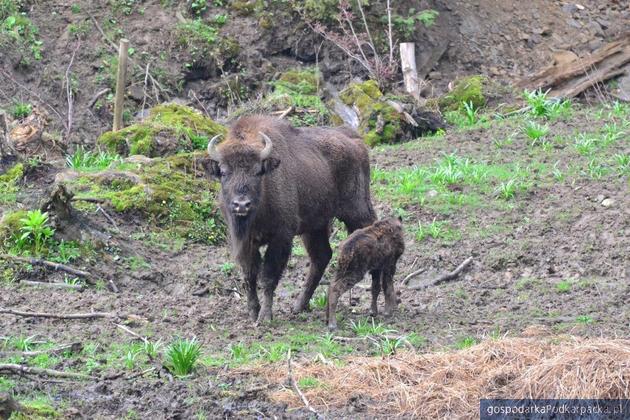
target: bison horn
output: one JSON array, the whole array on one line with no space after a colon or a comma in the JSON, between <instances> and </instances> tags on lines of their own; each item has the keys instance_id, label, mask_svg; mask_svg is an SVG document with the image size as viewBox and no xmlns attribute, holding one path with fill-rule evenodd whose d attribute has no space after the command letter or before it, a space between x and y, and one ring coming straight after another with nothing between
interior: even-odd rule
<instances>
[{"instance_id":1,"label":"bison horn","mask_svg":"<svg viewBox=\"0 0 630 420\"><path fill-rule=\"evenodd\" d=\"M270 155L273 146L273 142L272 141L265 133L261 132L259 132L264 141L264 147L260 154L261 160L267 159Z\"/></svg>"},{"instance_id":2,"label":"bison horn","mask_svg":"<svg viewBox=\"0 0 630 420\"><path fill-rule=\"evenodd\" d=\"M218 160L218 154L216 150L216 147L221 136L221 134L215 136L209 141L207 151L211 159L219 161Z\"/></svg>"}]
</instances>

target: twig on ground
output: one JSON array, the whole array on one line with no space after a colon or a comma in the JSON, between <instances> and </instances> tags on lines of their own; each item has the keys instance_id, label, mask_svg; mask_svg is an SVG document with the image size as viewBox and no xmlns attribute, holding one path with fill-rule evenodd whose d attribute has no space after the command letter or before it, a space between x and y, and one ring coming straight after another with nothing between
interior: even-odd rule
<instances>
[{"instance_id":1,"label":"twig on ground","mask_svg":"<svg viewBox=\"0 0 630 420\"><path fill-rule=\"evenodd\" d=\"M454 270L452 272L446 273L435 278L427 282L422 283L417 285L408 287L408 289L413 290L418 290L423 289L430 286L434 286L439 284L445 282L452 280L458 277L462 271L466 269L473 261L473 257L469 257Z\"/></svg>"},{"instance_id":2,"label":"twig on ground","mask_svg":"<svg viewBox=\"0 0 630 420\"><path fill-rule=\"evenodd\" d=\"M135 379L139 377L141 377L147 374L148 373L155 371L157 369L154 367L152 367L137 373L123 378L126 380L130 380Z\"/></svg>"},{"instance_id":3,"label":"twig on ground","mask_svg":"<svg viewBox=\"0 0 630 420\"><path fill-rule=\"evenodd\" d=\"M116 223L112 217L99 205L97 205L97 211L100 211L105 217L114 227L117 231L120 231Z\"/></svg>"},{"instance_id":4,"label":"twig on ground","mask_svg":"<svg viewBox=\"0 0 630 420\"><path fill-rule=\"evenodd\" d=\"M0 308L0 314L7 314L25 317L39 317L44 318L67 319L84 319L107 318L124 318L126 317L120 314L102 312L80 313L65 314L61 314L38 312L29 312L10 309L4 308Z\"/></svg>"},{"instance_id":5,"label":"twig on ground","mask_svg":"<svg viewBox=\"0 0 630 420\"><path fill-rule=\"evenodd\" d=\"M291 360L291 351L289 348L288 355L288 378L293 389L300 398L303 403L307 409L313 413L319 420L325 418L316 410L312 407L306 397L299 388L297 383L292 373Z\"/></svg>"},{"instance_id":6,"label":"twig on ground","mask_svg":"<svg viewBox=\"0 0 630 420\"><path fill-rule=\"evenodd\" d=\"M278 117L280 119L282 119L286 117L293 112L294 108L295 107L291 106L290 107L283 111L282 112Z\"/></svg>"},{"instance_id":7,"label":"twig on ground","mask_svg":"<svg viewBox=\"0 0 630 420\"><path fill-rule=\"evenodd\" d=\"M71 132L73 123L73 115L74 101L71 82L70 77L70 72L77 52L81 45L81 42L79 41L76 46L73 52L66 70L65 75L66 91L68 107L67 115L66 136L65 135L66 141L68 143Z\"/></svg>"},{"instance_id":8,"label":"twig on ground","mask_svg":"<svg viewBox=\"0 0 630 420\"><path fill-rule=\"evenodd\" d=\"M114 324L115 326L119 328L133 336L138 339L144 342L145 344L149 342L148 341L147 338L144 337L133 331L127 327L123 325L115 323Z\"/></svg>"},{"instance_id":9,"label":"twig on ground","mask_svg":"<svg viewBox=\"0 0 630 420\"><path fill-rule=\"evenodd\" d=\"M0 372L22 375L26 374L29 375L45 376L57 378L76 379L96 379L95 377L79 373L59 371L58 370L46 369L16 364L0 364Z\"/></svg>"},{"instance_id":10,"label":"twig on ground","mask_svg":"<svg viewBox=\"0 0 630 420\"><path fill-rule=\"evenodd\" d=\"M416 272L412 272L412 273L408 275L403 279L402 284L405 285L406 285L413 276L417 275ZM409 270L413 270L417 262L418 258L419 257L415 257L409 269Z\"/></svg>"},{"instance_id":11,"label":"twig on ground","mask_svg":"<svg viewBox=\"0 0 630 420\"><path fill-rule=\"evenodd\" d=\"M106 88L96 93L93 98L92 98L88 104L87 108L89 109L93 107L100 98L101 97L106 94L110 92L111 90L110 88Z\"/></svg>"},{"instance_id":12,"label":"twig on ground","mask_svg":"<svg viewBox=\"0 0 630 420\"><path fill-rule=\"evenodd\" d=\"M18 283L21 285L38 287L51 288L73 289L74 290L83 290L85 286L77 284L60 283L54 282L45 282L33 281L23 280Z\"/></svg>"},{"instance_id":13,"label":"twig on ground","mask_svg":"<svg viewBox=\"0 0 630 420\"><path fill-rule=\"evenodd\" d=\"M63 264L35 258L14 256L9 254L0 254L0 258L10 259L21 262L28 263L33 265L37 265L44 266L51 268L57 271L61 271L83 278L89 284L94 285L95 283L91 278L91 274L85 271L80 270Z\"/></svg>"},{"instance_id":14,"label":"twig on ground","mask_svg":"<svg viewBox=\"0 0 630 420\"><path fill-rule=\"evenodd\" d=\"M71 201L83 201L93 203L103 203L107 202L107 200L99 198L89 197L72 197Z\"/></svg>"},{"instance_id":15,"label":"twig on ground","mask_svg":"<svg viewBox=\"0 0 630 420\"><path fill-rule=\"evenodd\" d=\"M82 344L78 342L64 345L48 349L34 351L14 352L5 352L1 354L6 355L13 355L30 356L34 356L42 354L54 354L62 352L66 350L73 350L77 349L77 351L82 348Z\"/></svg>"},{"instance_id":16,"label":"twig on ground","mask_svg":"<svg viewBox=\"0 0 630 420\"><path fill-rule=\"evenodd\" d=\"M413 272L408 275L403 279L402 284L407 285L411 279L422 273L426 271L426 268L421 268Z\"/></svg>"}]
</instances>

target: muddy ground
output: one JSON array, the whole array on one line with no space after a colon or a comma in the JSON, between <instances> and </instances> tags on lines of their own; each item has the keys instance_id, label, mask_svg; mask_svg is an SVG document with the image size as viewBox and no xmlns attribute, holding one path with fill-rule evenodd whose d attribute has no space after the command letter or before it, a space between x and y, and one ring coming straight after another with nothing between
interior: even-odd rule
<instances>
[{"instance_id":1,"label":"muddy ground","mask_svg":"<svg viewBox=\"0 0 630 420\"><path fill-rule=\"evenodd\" d=\"M630 210L628 174L616 164L616 156L630 152L628 108L593 107L575 104L572 113L545 123L551 127L547 145L533 144L521 131L529 116L518 115L449 131L446 135L422 138L402 145L382 147L372 150L374 196L379 215L400 214L405 220L407 249L398 266L396 283L400 298L399 311L390 319L377 318L375 324L388 328L382 335L403 337L401 346L425 352L462 348L489 337L517 336L530 324L544 325L552 332L582 336L627 337L630 320ZM324 324L324 310L314 302L312 312L295 316L289 311L305 277L308 261L298 239L288 268L277 291L272 325L256 327L248 320L245 299L239 293L238 272L231 266L228 247L152 240L151 232L158 229L134 217L111 211L119 231L100 213L85 212L97 227L111 236L110 246L97 252L82 268L110 274L120 289L116 294L101 285L80 291L57 291L4 282L1 287L0 307L53 313L104 312L119 314L116 319L58 320L0 315L3 360L91 374L95 380L71 382L23 377L3 377L0 386L23 401L43 401L64 418L225 418L305 417L305 409L290 409L268 398L278 385L254 374L253 366L284 362L290 347L294 361L317 358L341 360L348 355L380 355L374 339L358 339L352 325L367 320L370 295L363 286L354 287L351 307L345 295L340 304L340 330L329 336ZM443 186L420 183L409 193L401 193L402 178L394 177L409 168L429 168L451 153L471 162L508 169L521 186L512 199L500 199L496 190L498 180L490 177L477 185L463 181ZM202 345L202 360L191 377L175 378L163 366L162 356L151 360L139 350L137 338L115 325L120 323L151 341L167 344L176 337L197 338ZM411 285L457 266L470 255L475 259L471 268L455 281L421 290L409 290L400 283L405 275L419 268L427 269ZM35 349L76 342L81 350L52 357L44 362L16 356L12 342L26 336L47 344L32 344ZM614 141L585 156L577 152L575 144L581 133L595 138L611 130L611 123L617 135ZM350 401L348 407L318 408L331 417L358 414ZM58 167L22 188L27 192L64 169ZM417 233L436 221L445 228L434 237ZM36 270L31 277L62 282L62 274L45 274ZM344 231L335 230L335 248ZM129 365L128 352L139 354ZM335 274L330 266L325 278ZM315 296L326 290L322 284Z\"/></svg>"}]
</instances>

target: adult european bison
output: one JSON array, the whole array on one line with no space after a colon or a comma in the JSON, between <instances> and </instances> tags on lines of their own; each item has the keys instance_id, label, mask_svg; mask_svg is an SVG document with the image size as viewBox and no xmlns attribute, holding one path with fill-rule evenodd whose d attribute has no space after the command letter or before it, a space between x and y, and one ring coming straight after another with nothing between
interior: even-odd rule
<instances>
[{"instance_id":1,"label":"adult european bison","mask_svg":"<svg viewBox=\"0 0 630 420\"><path fill-rule=\"evenodd\" d=\"M348 128L295 128L283 120L262 116L248 116L235 121L223 142L218 136L209 141L208 152L210 159L207 170L221 182L220 207L228 226L233 255L242 269L248 291L248 306L250 317L259 322L271 320L273 295L290 255L294 236L301 235L310 259L310 266L305 286L294 307L296 313L306 309L332 255L328 239L333 218L341 220L350 232L370 224L376 219L369 192L370 174L368 151L359 134ZM262 308L257 295L257 281L262 264ZM268 245L263 260L259 250L263 245Z\"/></svg>"}]
</instances>

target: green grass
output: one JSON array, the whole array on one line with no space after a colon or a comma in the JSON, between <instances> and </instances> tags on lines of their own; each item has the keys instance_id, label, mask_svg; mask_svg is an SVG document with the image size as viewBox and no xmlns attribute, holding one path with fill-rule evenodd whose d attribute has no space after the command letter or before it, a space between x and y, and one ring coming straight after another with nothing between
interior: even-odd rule
<instances>
[{"instance_id":1,"label":"green grass","mask_svg":"<svg viewBox=\"0 0 630 420\"><path fill-rule=\"evenodd\" d=\"M428 224L419 223L416 229L413 229L416 241L422 241L427 238L440 239L450 241L458 239L461 235L456 231L449 227L449 223L446 221L438 221L434 220Z\"/></svg>"},{"instance_id":2,"label":"green grass","mask_svg":"<svg viewBox=\"0 0 630 420\"><path fill-rule=\"evenodd\" d=\"M80 171L99 171L108 168L114 164L122 162L122 158L118 155L104 151L86 151L83 147L79 147L73 154L66 157L66 163L68 167Z\"/></svg>"},{"instance_id":3,"label":"green grass","mask_svg":"<svg viewBox=\"0 0 630 420\"><path fill-rule=\"evenodd\" d=\"M180 377L186 376L192 373L196 365L201 354L201 344L194 338L190 340L182 339L177 339L166 348L165 353L165 364L172 373Z\"/></svg>"},{"instance_id":4,"label":"green grass","mask_svg":"<svg viewBox=\"0 0 630 420\"><path fill-rule=\"evenodd\" d=\"M592 317L587 315L581 315L576 318L576 322L580 324L589 325L587 324L592 324L594 321Z\"/></svg>"},{"instance_id":5,"label":"green grass","mask_svg":"<svg viewBox=\"0 0 630 420\"><path fill-rule=\"evenodd\" d=\"M529 121L523 128L524 133L531 141L531 145L536 145L544 137L549 133L549 126L540 124L534 121Z\"/></svg>"},{"instance_id":6,"label":"green grass","mask_svg":"<svg viewBox=\"0 0 630 420\"><path fill-rule=\"evenodd\" d=\"M374 342L374 346L376 347L377 353L383 356L390 356L395 354L399 348L403 347L405 343L406 339L405 337L389 338L391 337L383 337L378 341Z\"/></svg>"},{"instance_id":7,"label":"green grass","mask_svg":"<svg viewBox=\"0 0 630 420\"><path fill-rule=\"evenodd\" d=\"M21 119L29 116L32 112L32 105L28 103L18 102L11 107L11 115L16 119Z\"/></svg>"},{"instance_id":8,"label":"green grass","mask_svg":"<svg viewBox=\"0 0 630 420\"><path fill-rule=\"evenodd\" d=\"M313 297L310 302L310 305L318 309L326 309L328 302L327 297L327 293L325 292L320 292Z\"/></svg>"},{"instance_id":9,"label":"green grass","mask_svg":"<svg viewBox=\"0 0 630 420\"><path fill-rule=\"evenodd\" d=\"M567 280L563 280L557 283L556 282L555 288L558 293L567 293L571 291L572 287L572 283Z\"/></svg>"},{"instance_id":10,"label":"green grass","mask_svg":"<svg viewBox=\"0 0 630 420\"><path fill-rule=\"evenodd\" d=\"M375 336L383 335L396 332L395 330L389 329L379 322L380 323L375 322L374 318L366 318L356 321L358 322L351 321L351 328L354 333L360 337Z\"/></svg>"},{"instance_id":11,"label":"green grass","mask_svg":"<svg viewBox=\"0 0 630 420\"><path fill-rule=\"evenodd\" d=\"M477 344L479 342L473 337L468 336L462 338L455 343L454 346L456 349L461 350L471 347Z\"/></svg>"},{"instance_id":12,"label":"green grass","mask_svg":"<svg viewBox=\"0 0 630 420\"><path fill-rule=\"evenodd\" d=\"M560 117L567 117L571 115L572 111L572 103L568 100L558 100L546 97L549 91L536 90L534 91L524 91L523 96L528 105L530 114L535 117L554 119Z\"/></svg>"}]
</instances>

